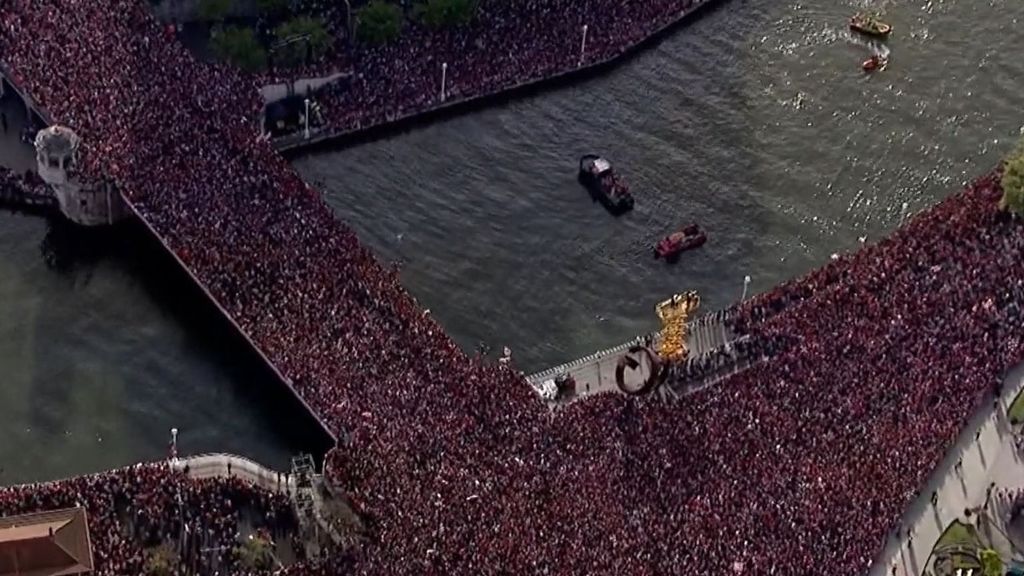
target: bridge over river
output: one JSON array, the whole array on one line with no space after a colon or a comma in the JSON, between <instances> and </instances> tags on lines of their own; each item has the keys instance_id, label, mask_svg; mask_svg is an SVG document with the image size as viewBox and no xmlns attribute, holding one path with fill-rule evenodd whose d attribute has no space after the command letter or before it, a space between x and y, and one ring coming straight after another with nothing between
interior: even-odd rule
<instances>
[{"instance_id":1,"label":"bridge over river","mask_svg":"<svg viewBox=\"0 0 1024 576\"><path fill-rule=\"evenodd\" d=\"M898 222L901 204L913 210L941 199L957 182L991 166L1003 149L994 139L1018 133L1013 84L1017 67L1011 23L1020 5L1000 0L995 8L964 1L887 8L897 27L892 64L885 74L865 78L856 67L865 46L846 36L843 24L852 7L821 2L791 6L762 1L724 4L698 23L598 79L424 126L405 134L293 160L306 180L323 182L328 202L384 260L403 260L402 280L467 350L480 341L512 346L516 363L531 372L608 347L654 328L649 304L675 290L697 288L713 310L738 299L743 274L751 274L756 291L803 273L835 252L856 248L858 237L878 238ZM6 270L0 271L7 345L2 358L14 398L4 398L4 431L21 442L46 443L47 465L36 456L16 467L44 477L64 474L73 460L80 472L155 456L166 426L184 426L205 451L225 449L283 463L300 442L283 448L260 386L243 405L227 406L255 378L228 373L237 356L212 351L203 329L178 322L187 315L139 286L140 268L105 255L99 265L78 263L70 291L68 274L46 269L37 254L48 224L14 216L3 222ZM580 205L571 154L598 149L613 158L643 197L635 214L610 225L605 214ZM645 246L663 231L695 219L710 229L710 246L674 268L651 266ZM36 81L67 67L93 78L85 63L63 62L25 76ZM57 119L87 117L65 105ZM55 93L41 102L51 109L63 96ZM472 197L471 218L456 208ZM516 306L494 304L497 290ZM167 102L147 101L146 107L164 111ZM38 38L41 44L59 46L60 39ZM112 26L99 37L122 37ZM735 226L737 212L745 214L745 226ZM83 444L67 445L66 431ZM167 237L183 236L165 225ZM91 420L102 411L102 427Z\"/></svg>"},{"instance_id":2,"label":"bridge over river","mask_svg":"<svg viewBox=\"0 0 1024 576\"><path fill-rule=\"evenodd\" d=\"M13 0L0 10L0 51L7 76L49 121L70 124L89 145L81 169L89 177L112 180L134 213L330 434L344 426L354 426L352 456L374 473L366 483L367 493L408 480L447 497L437 513L456 515L475 506L493 506L509 494L478 495L461 457L469 455L467 444L484 458L503 456L501 446L534 446L506 433L521 424L547 424L512 372L489 365L475 367L444 334L440 325L397 285L397 274L379 265L337 220L316 191L303 184L267 143L259 139L247 113L255 111L244 94L231 91L233 79L198 66L177 46L163 41L159 27L147 20L141 2L112 4L63 2L74 15L49 10L58 0ZM729 495L739 498L777 498L784 506L800 496L785 486L759 486L746 458L716 465L747 489ZM682 434L661 439L691 449L695 470L709 463L698 453L711 428L678 429ZM730 337L712 322L693 326L692 351L722 347ZM736 447L751 446L755 456L770 454L772 437L747 424L750 436L733 438ZM610 477L626 478L627 461L609 444L614 469L582 477L587 485L603 485ZM403 562L423 554L404 554L408 542L425 542L425 532L395 533L381 551L397 550ZM591 371L603 386L602 363L621 352L616 350L562 370ZM713 483L714 466L706 478L694 477L693 496L730 494ZM513 521L559 528L565 518L509 514ZM391 462L391 451L426 458L424 465L400 459L398 471L372 465ZM70 43L66 32L84 24L98 37ZM722 527L723 549L731 549L745 534ZM779 421L794 422L801 407L780 405ZM730 405L698 414L723 423ZM775 444L776 454L799 455L800 446ZM464 428L449 427L431 411L454 416ZM512 469L514 459L487 461L490 469ZM445 528L460 536L476 528L448 522ZM848 505L822 498L826 515ZM564 497L593 502L588 492L568 490ZM450 464L451 475L417 474L441 469L430 464ZM111 82L100 89L86 83L109 75ZM580 507L580 514L608 517L606 507L591 512ZM784 567L798 562L795 554L777 559ZM428 454L422 446L436 434L435 450ZM721 573L732 558L715 558ZM839 542L846 534L819 532ZM474 405L481 406L480 418L471 418ZM499 450L479 450L492 442ZM795 552L812 550L818 540ZM533 493L509 490L513 497ZM417 504L399 512L422 510ZM881 494L889 504L896 495Z\"/></svg>"},{"instance_id":3,"label":"bridge over river","mask_svg":"<svg viewBox=\"0 0 1024 576\"><path fill-rule=\"evenodd\" d=\"M329 421L335 409L358 410L344 393L323 393L320 369L343 381L351 379L371 360L331 348L338 335L314 317L297 320L291 314L373 314L374 303L352 303L348 291L353 288L373 298L371 284L390 281L363 248L356 248L352 259L364 270L352 286L330 289L313 269L284 275L282 262L302 269L301 256L333 249L353 251L351 233L339 230L332 212L321 202L302 197L318 193L299 181L258 135L255 90L250 98L237 77L213 75L175 43L152 42L140 31L149 25L153 34L160 30L139 2L121 17L101 7L51 12L44 3L21 3L2 15L12 22L0 35L3 53L0 63L4 89L14 90L24 103L29 117L44 125L68 125L81 136L85 151L75 171L90 180L116 186L131 214L137 217L333 439L337 428ZM32 36L27 31L77 26L80 18L103 23L95 33L108 35L85 42L105 46L100 53L81 45L65 51L60 34ZM84 78L123 74L122 93L113 98L83 89ZM225 181L218 197L190 194L206 177ZM696 2L653 29L652 38L706 3ZM281 335L283 323L306 322L301 345L292 334ZM248 182L269 182L285 179L263 198ZM317 230L299 241L281 239L299 227ZM633 49L629 46L593 62L601 66ZM385 323L423 314L415 305ZM39 60L33 52L41 49L61 56ZM231 253L232 273L225 272L225 253ZM289 311L262 309L269 301ZM242 281L261 287L258 294L241 285ZM156 118L155 110L171 115L171 119ZM323 363L336 361L340 365L326 370ZM204 126L202 118L220 117ZM252 118L234 120L250 111Z\"/></svg>"}]
</instances>

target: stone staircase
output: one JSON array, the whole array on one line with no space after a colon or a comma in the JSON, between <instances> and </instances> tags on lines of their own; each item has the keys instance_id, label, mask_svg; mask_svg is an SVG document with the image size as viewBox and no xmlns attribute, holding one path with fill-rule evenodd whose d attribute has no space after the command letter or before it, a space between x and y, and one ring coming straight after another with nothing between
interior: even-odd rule
<instances>
[{"instance_id":1,"label":"stone staircase","mask_svg":"<svg viewBox=\"0 0 1024 576\"><path fill-rule=\"evenodd\" d=\"M332 525L324 518L321 486L323 482L322 476L316 473L315 464L312 455L304 454L292 458L292 470L291 474L294 479L295 485L293 500L300 528L306 536L307 547L313 548L306 551L312 556L317 556L319 552L320 535L324 534L328 537L337 545L342 544L342 537Z\"/></svg>"}]
</instances>

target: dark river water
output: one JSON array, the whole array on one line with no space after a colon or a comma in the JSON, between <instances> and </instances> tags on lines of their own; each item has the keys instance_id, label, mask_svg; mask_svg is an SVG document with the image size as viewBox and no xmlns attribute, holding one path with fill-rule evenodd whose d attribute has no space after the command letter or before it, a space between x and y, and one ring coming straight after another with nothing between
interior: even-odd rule
<instances>
[{"instance_id":1,"label":"dark river water","mask_svg":"<svg viewBox=\"0 0 1024 576\"><path fill-rule=\"evenodd\" d=\"M652 305L672 293L696 288L710 311L740 299L746 274L755 293L891 231L904 215L925 208L990 167L1020 138L1024 4L1016 0L888 3L885 17L895 26L888 69L867 77L858 66L876 47L847 33L845 21L863 2L727 0L720 7L616 68L597 77L352 146L303 155L293 161L305 178L321 183L332 206L385 259L402 261L406 284L464 346L509 344L521 368L531 371L575 358L657 327ZM231 450L283 467L289 454L317 443L312 425L285 402L271 380L210 316L193 292L134 228L89 238L34 217L0 213L0 467L0 483L65 475L163 456L170 426L181 427L183 451ZM637 210L616 220L592 202L575 180L577 157L592 151L608 156L632 186ZM663 235L695 221L708 230L709 242L671 267L651 257L651 246ZM19 156L6 147L0 161Z\"/></svg>"}]
</instances>

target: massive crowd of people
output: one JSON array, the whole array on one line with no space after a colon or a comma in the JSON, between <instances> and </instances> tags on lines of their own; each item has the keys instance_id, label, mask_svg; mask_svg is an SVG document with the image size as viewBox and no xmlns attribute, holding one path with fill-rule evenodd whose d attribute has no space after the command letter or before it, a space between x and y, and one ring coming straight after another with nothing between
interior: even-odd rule
<instances>
[{"instance_id":1,"label":"massive crowd of people","mask_svg":"<svg viewBox=\"0 0 1024 576\"><path fill-rule=\"evenodd\" d=\"M163 463L138 465L118 470L55 482L24 485L0 489L0 517L79 507L86 509L96 575L101 576L149 575L150 556L155 548L166 545L180 561L174 567L174 574L240 573L247 570L236 553L243 514L251 527L281 534L294 529L295 519L287 495L263 490L236 478L193 479Z\"/></svg>"},{"instance_id":2,"label":"massive crowd of people","mask_svg":"<svg viewBox=\"0 0 1024 576\"><path fill-rule=\"evenodd\" d=\"M9 0L0 7L0 58L19 82L54 119L75 129L85 142L80 170L88 177L112 177L135 209L315 411L345 441L329 457L331 480L348 494L372 536L349 558L351 571L363 574L713 574L858 575L864 572L904 508L966 420L1023 354L1019 334L1024 288L1024 230L997 208L999 174L991 174L912 221L889 238L757 297L737 312L736 331L771 345L772 358L671 404L607 393L550 413L512 367L467 356L402 288L395 270L379 263L258 133L256 86L230 71L198 63L148 16L142 1ZM629 2L599 24L641 35L648 11L660 11L665 2ZM366 94L419 93L421 71L406 70L399 58L382 64L393 86ZM100 572L114 574L136 559L104 537ZM65 482L75 494L103 490L96 477L124 483L120 473ZM7 493L36 505L58 488L38 486ZM335 565L299 564L289 570L295 575L333 573ZM499 61L512 51L482 35L478 40ZM450 58L456 48L434 44L417 47ZM387 103L369 100L340 105L387 110ZM535 31L542 21L527 19L504 25ZM594 32L595 55L612 37ZM97 499L95 514L114 513Z\"/></svg>"},{"instance_id":3,"label":"massive crowd of people","mask_svg":"<svg viewBox=\"0 0 1024 576\"><path fill-rule=\"evenodd\" d=\"M503 0L482 0L472 22L464 27L435 29L420 23L408 22L398 40L382 46L357 45L353 52L340 54L340 68L352 71L351 81L329 87L321 97L325 105L328 130L346 132L365 128L432 109L447 102L487 95L611 59L708 0L654 0L625 2L613 0L545 0L522 2ZM341 10L330 12L331 22L345 17Z\"/></svg>"}]
</instances>

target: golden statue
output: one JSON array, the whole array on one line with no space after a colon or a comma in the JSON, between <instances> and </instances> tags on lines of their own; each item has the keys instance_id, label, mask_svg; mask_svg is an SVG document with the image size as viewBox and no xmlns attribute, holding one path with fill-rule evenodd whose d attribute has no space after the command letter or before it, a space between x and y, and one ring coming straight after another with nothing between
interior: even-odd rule
<instances>
[{"instance_id":1,"label":"golden statue","mask_svg":"<svg viewBox=\"0 0 1024 576\"><path fill-rule=\"evenodd\" d=\"M687 355L686 342L686 324L688 319L700 304L700 298L696 291L689 291L682 294L676 294L656 305L655 310L662 324L657 350L662 359L666 361L678 361L684 359Z\"/></svg>"}]
</instances>

